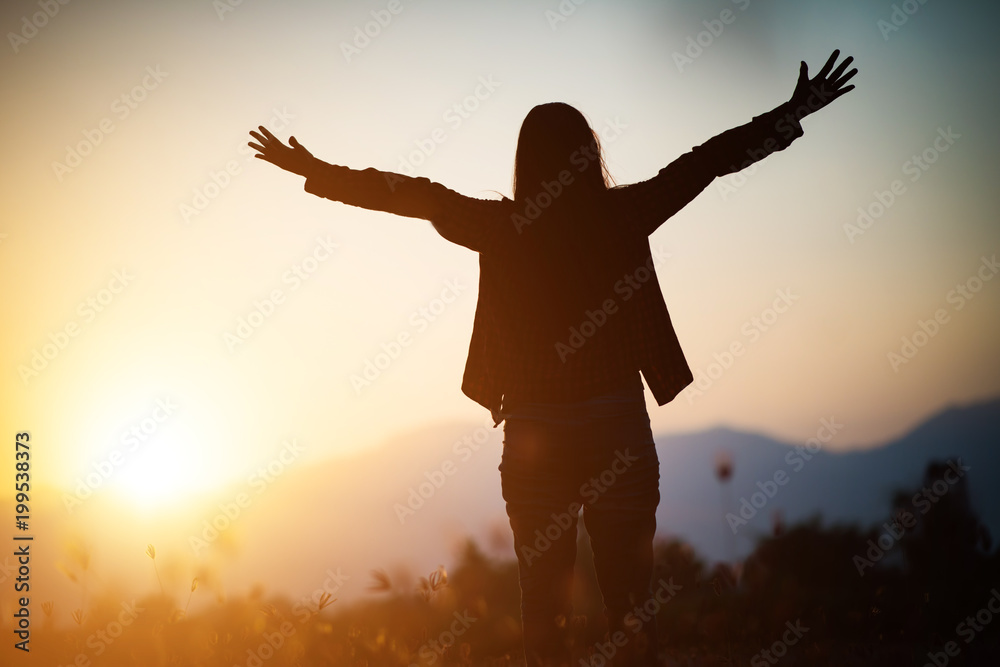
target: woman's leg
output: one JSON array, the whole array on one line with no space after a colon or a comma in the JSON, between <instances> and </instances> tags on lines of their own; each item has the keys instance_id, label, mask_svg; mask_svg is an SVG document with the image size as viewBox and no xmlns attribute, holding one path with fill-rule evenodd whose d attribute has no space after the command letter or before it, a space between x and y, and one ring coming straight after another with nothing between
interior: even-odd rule
<instances>
[{"instance_id":1,"label":"woman's leg","mask_svg":"<svg viewBox=\"0 0 1000 667\"><path fill-rule=\"evenodd\" d=\"M582 504L579 495L579 482L572 456L567 456L576 437L572 427L523 419L508 418L505 423L502 461L500 466L502 489L512 530L519 567L523 637L527 665L565 665L569 660L567 640L572 614L572 586L576 553L577 517Z\"/></svg>"},{"instance_id":2,"label":"woman's leg","mask_svg":"<svg viewBox=\"0 0 1000 667\"><path fill-rule=\"evenodd\" d=\"M651 584L653 569L653 540L656 526L655 511L659 501L659 465L648 417L644 411L640 414L613 417L592 421L591 435L596 441L593 449L602 453L595 462L590 486L585 488L583 517L591 539L597 576L604 600L610 636L617 655L612 665L656 665L658 644Z\"/></svg>"}]
</instances>

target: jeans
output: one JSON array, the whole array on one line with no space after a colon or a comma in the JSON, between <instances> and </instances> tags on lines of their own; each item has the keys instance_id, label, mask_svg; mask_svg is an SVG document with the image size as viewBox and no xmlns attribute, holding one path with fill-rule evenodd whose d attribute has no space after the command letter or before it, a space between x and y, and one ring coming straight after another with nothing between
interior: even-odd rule
<instances>
[{"instance_id":1,"label":"jeans","mask_svg":"<svg viewBox=\"0 0 1000 667\"><path fill-rule=\"evenodd\" d=\"M502 488L518 558L524 645L527 665L561 665L569 663L568 632L570 626L573 572L576 554L577 522L580 509L590 538L610 636L624 641L612 642L616 655L608 664L657 665L656 619L633 611L651 599L655 513L659 500L659 465L640 384L638 397L610 396L575 404L524 407L505 414L503 453L500 467Z\"/></svg>"}]
</instances>

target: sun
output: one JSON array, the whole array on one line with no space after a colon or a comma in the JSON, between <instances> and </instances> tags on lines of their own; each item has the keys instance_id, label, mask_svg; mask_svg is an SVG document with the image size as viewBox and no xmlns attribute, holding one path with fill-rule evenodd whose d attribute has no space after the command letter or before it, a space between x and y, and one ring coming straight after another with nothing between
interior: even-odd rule
<instances>
[{"instance_id":1,"label":"sun","mask_svg":"<svg viewBox=\"0 0 1000 667\"><path fill-rule=\"evenodd\" d=\"M212 484L205 477L200 449L192 441L172 438L158 438L156 442L150 443L130 457L128 465L117 471L111 482L111 487L130 502L143 509L157 509L169 506L173 507L188 500L194 495L204 491Z\"/></svg>"}]
</instances>

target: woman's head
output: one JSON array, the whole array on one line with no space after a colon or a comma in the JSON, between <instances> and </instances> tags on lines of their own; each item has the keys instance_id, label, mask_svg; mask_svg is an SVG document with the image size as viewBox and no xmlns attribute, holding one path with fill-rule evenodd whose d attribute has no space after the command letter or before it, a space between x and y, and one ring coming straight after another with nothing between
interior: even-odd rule
<instances>
[{"instance_id":1,"label":"woman's head","mask_svg":"<svg viewBox=\"0 0 1000 667\"><path fill-rule=\"evenodd\" d=\"M609 187L610 181L598 138L581 112L566 103L553 102L535 106L524 119L519 134L515 159L513 190L515 202L535 197L541 192L568 194L572 197L582 193L602 192Z\"/></svg>"}]
</instances>

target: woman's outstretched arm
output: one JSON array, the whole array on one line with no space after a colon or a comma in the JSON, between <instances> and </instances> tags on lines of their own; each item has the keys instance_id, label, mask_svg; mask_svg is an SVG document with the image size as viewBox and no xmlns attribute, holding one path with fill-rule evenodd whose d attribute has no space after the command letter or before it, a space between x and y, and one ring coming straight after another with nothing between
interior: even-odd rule
<instances>
[{"instance_id":1,"label":"woman's outstretched arm","mask_svg":"<svg viewBox=\"0 0 1000 667\"><path fill-rule=\"evenodd\" d=\"M283 169L306 177L305 190L311 194L363 208L428 220L443 237L458 244L480 252L487 243L490 230L495 226L497 201L476 199L462 195L426 178L416 178L372 168L357 170L327 163L315 157L292 136L287 146L261 125L258 132L249 132L258 141L247 144L258 151L256 156Z\"/></svg>"},{"instance_id":2,"label":"woman's outstretched arm","mask_svg":"<svg viewBox=\"0 0 1000 667\"><path fill-rule=\"evenodd\" d=\"M846 83L857 73L857 69L844 73L854 58L848 57L834 69L840 51L836 49L816 76L809 79L806 62L801 63L797 84L789 100L768 112L755 117L750 122L717 135L676 159L649 180L621 188L622 197L633 213L630 223L647 235L698 195L717 177L739 171L777 151L784 149L804 133L799 122L806 116L817 111L855 87Z\"/></svg>"}]
</instances>

